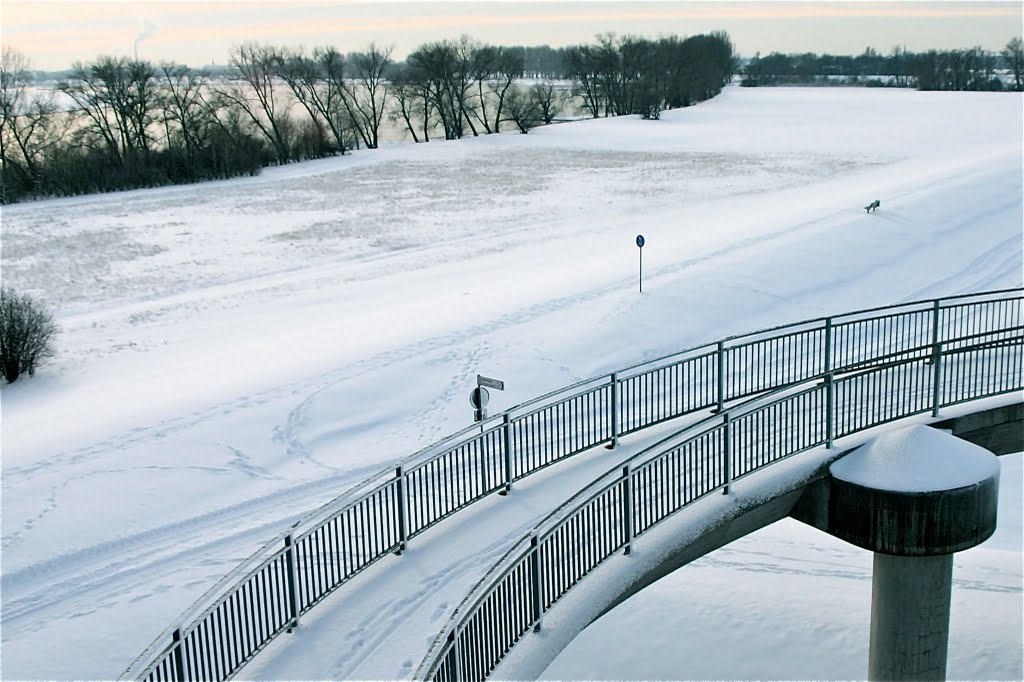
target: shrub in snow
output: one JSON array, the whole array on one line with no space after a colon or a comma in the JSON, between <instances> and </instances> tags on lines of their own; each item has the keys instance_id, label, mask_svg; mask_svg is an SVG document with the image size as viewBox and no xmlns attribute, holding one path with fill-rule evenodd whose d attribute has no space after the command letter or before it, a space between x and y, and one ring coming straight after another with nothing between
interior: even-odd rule
<instances>
[{"instance_id":1,"label":"shrub in snow","mask_svg":"<svg viewBox=\"0 0 1024 682\"><path fill-rule=\"evenodd\" d=\"M7 382L12 383L23 373L34 374L37 364L42 360L52 355L52 338L57 330L51 314L27 295L22 295L7 287L1 287L0 292L0 373Z\"/></svg>"}]
</instances>

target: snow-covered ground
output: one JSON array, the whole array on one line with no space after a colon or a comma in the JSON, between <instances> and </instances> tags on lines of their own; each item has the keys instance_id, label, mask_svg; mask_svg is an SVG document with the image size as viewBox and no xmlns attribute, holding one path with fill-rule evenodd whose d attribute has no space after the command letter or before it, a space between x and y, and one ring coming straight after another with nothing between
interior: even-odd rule
<instances>
[{"instance_id":1,"label":"snow-covered ground","mask_svg":"<svg viewBox=\"0 0 1024 682\"><path fill-rule=\"evenodd\" d=\"M2 389L2 658L3 678L114 678L191 601L291 520L471 419L467 396L477 372L507 380L490 405L496 411L567 383L733 333L842 310L1022 284L1022 97L1016 94L860 90L727 88L721 97L652 122L631 118L577 122L516 134L423 145L400 144L339 158L268 170L257 178L3 207L2 281L44 299L58 313L60 355L33 378ZM411 672L446 613L507 543L574 485L614 463L606 452L550 471L510 498L486 501L417 539L409 553L371 570L340 591L348 616L314 609L296 634L276 642L250 673L276 677L397 677ZM348 638L327 652L314 640L315 622L334 618ZM815 548L802 557L781 526L786 566L814 565ZM645 234L643 294L636 292L636 233ZM1020 605L1020 569L1006 594ZM821 574L825 589L845 589L847 582ZM861 208L876 197L882 208L870 216ZM463 545L466 536L487 540L486 546Z\"/></svg>"}]
</instances>

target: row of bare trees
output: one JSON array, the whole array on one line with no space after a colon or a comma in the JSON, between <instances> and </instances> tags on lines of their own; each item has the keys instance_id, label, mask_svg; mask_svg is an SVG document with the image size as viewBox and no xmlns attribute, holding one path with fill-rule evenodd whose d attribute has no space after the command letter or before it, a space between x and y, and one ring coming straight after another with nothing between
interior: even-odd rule
<instances>
[{"instance_id":1,"label":"row of bare trees","mask_svg":"<svg viewBox=\"0 0 1024 682\"><path fill-rule=\"evenodd\" d=\"M180 64L104 56L91 63L78 62L53 89L37 85L23 55L5 49L0 67L0 202L255 174L264 166L340 154L357 147L378 148L385 124L401 129L415 142L499 133L511 126L522 133L560 117L576 97L593 117L637 113L649 116L667 107L684 106L714 95L731 76L734 62L732 46L725 34L653 40L599 35L597 44L560 48L512 48L483 44L469 37L423 44L397 64L390 49L373 46L347 55L330 46L306 50L253 43L238 45L230 52L230 75L218 77ZM534 75L541 72L559 77L524 84L527 57Z\"/></svg>"},{"instance_id":2,"label":"row of bare trees","mask_svg":"<svg viewBox=\"0 0 1024 682\"><path fill-rule=\"evenodd\" d=\"M904 47L894 47L888 56L869 48L856 57L809 53L797 54L772 53L763 57L756 55L743 68L743 86L755 86L818 83L865 82L878 85L884 83L879 77L887 77L884 82L898 87L915 87L922 90L1024 90L1024 40L1014 36L999 53L976 47L967 49L933 50L917 53L910 52Z\"/></svg>"},{"instance_id":3,"label":"row of bare trees","mask_svg":"<svg viewBox=\"0 0 1024 682\"><path fill-rule=\"evenodd\" d=\"M737 67L737 61L731 41L725 32L716 32L682 39L675 36L663 37L656 40L630 36L618 39L612 34L599 35L597 45L580 45L569 48L566 55L567 72L576 85L584 107L593 117L613 115L641 114L646 118L656 119L664 109L688 106L713 97L730 81Z\"/></svg>"}]
</instances>

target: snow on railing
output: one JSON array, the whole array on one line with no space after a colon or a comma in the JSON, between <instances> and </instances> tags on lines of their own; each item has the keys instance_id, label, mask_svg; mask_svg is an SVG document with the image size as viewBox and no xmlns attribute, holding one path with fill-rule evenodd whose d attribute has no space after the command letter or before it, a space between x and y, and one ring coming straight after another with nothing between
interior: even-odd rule
<instances>
[{"instance_id":1,"label":"snow on railing","mask_svg":"<svg viewBox=\"0 0 1024 682\"><path fill-rule=\"evenodd\" d=\"M933 364L937 377L942 353L971 337L1012 342L1023 320L1021 289L1010 289L863 310L832 317L814 319L723 339L567 386L521 404L449 436L402 460L397 466L370 477L283 530L201 596L138 657L120 677L151 680L228 679L277 636L295 626L300 616L363 570L392 553L400 554L409 540L463 508L496 492L509 493L514 482L574 455L605 443L613 448L619 437L682 416L711 408L725 420L734 402L824 377L829 388L812 399L832 401L837 391L855 392L857 386L832 379L838 374L864 370L864 377L904 363ZM844 420L828 420L829 440L849 425ZM609 505L628 493L623 484L609 489ZM931 385L933 400L948 400L943 388L936 379ZM951 372L969 373L974 364L959 362ZM719 425L717 434L733 433ZM703 441L699 448L719 447ZM972 392L988 390L980 384Z\"/></svg>"},{"instance_id":2,"label":"snow on railing","mask_svg":"<svg viewBox=\"0 0 1024 682\"><path fill-rule=\"evenodd\" d=\"M435 639L414 678L436 680L486 679L497 665L531 628L539 632L543 614L598 566L620 550L629 555L634 539L702 497L719 490L728 493L733 481L769 465L815 447L831 448L833 439L913 415L930 412L935 416L942 407L1024 389L1024 329L1020 297L946 306L934 301L932 317L947 324L929 330L933 342L921 347L917 343L876 345L876 356L857 354L858 362L837 369L827 366L825 371L729 407L654 444L603 474L555 509L506 552L464 598ZM876 317L868 326L888 326Z\"/></svg>"}]
</instances>

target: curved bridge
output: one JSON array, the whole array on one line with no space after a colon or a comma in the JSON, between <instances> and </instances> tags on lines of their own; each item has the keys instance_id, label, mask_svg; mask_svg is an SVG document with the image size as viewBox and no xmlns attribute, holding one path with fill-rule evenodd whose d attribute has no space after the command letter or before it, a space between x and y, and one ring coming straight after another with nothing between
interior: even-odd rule
<instances>
[{"instance_id":1,"label":"curved bridge","mask_svg":"<svg viewBox=\"0 0 1024 682\"><path fill-rule=\"evenodd\" d=\"M519 406L451 436L404 460L400 466L372 477L281 533L193 604L177 621L132 664L122 677L146 679L230 679L275 637L297 625L300 616L374 563L404 550L408 541L463 508L493 494L510 492L514 482L581 452L678 417L712 410L714 414L632 457L624 470L607 473L552 513L499 562L455 611L450 626L440 633L417 675L439 679L485 678L546 612L596 567L663 523L678 511L717 490L731 491L736 480L792 455L893 420L1020 389L1024 335L1021 288L905 304L816 319L719 341L575 384Z\"/></svg>"},{"instance_id":2,"label":"curved bridge","mask_svg":"<svg viewBox=\"0 0 1024 682\"><path fill-rule=\"evenodd\" d=\"M828 533L829 465L853 449L824 450L788 461L759 476L733 483L728 496L708 495L686 508L690 513L670 516L624 548L629 556L610 556L585 574L588 590L567 591L544 607L543 617L534 626L535 635L525 627L522 634L488 671L484 660L500 648L494 647L512 619L502 619L504 605L492 602L490 610L485 603L508 585L495 580L499 590L474 588L476 609L466 609L469 616L462 624L457 617L435 641L432 653L425 658L415 678L446 679L537 679L574 638L598 618L670 573L734 541L789 516ZM935 428L946 429L963 438L982 444L999 454L1024 451L1024 403L1018 402L930 424ZM595 552L584 541L566 554L580 564ZM551 571L539 562L541 581L558 578L559 570ZM470 630L495 612L499 620L476 630ZM458 653L453 651L456 631L461 641ZM500 574L496 566L489 575Z\"/></svg>"}]
</instances>

